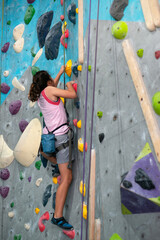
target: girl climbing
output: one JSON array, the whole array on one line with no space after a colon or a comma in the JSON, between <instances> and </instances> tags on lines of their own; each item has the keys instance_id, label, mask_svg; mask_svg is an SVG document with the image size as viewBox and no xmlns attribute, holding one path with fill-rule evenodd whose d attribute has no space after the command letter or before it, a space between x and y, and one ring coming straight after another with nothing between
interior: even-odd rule
<instances>
[{"instance_id":1,"label":"girl climbing","mask_svg":"<svg viewBox=\"0 0 160 240\"><path fill-rule=\"evenodd\" d=\"M68 223L63 216L63 210L68 190L72 180L72 170L69 164L69 146L65 145L68 141L68 134L69 129L68 125L63 125L67 122L67 118L63 103L60 98L60 97L73 99L77 97L77 95L72 85L74 81L67 82L66 87L67 85L67 90L64 90L57 88L58 83L60 78L64 71L64 66L62 66L60 70L55 79L54 79L45 71L40 71L36 73L33 77L33 83L31 84L28 98L33 102L38 101L38 104L42 112L44 119L45 125L46 125L43 129L43 134L48 134L48 129L51 133L55 129L54 133L56 138L55 147L64 146L64 148L61 148L56 155L49 156L41 151L40 151L43 156L44 157L53 163L58 165L61 177L61 181L57 190L56 194L55 211L52 218L51 222L56 225L64 229L70 230L74 227Z\"/></svg>"}]
</instances>

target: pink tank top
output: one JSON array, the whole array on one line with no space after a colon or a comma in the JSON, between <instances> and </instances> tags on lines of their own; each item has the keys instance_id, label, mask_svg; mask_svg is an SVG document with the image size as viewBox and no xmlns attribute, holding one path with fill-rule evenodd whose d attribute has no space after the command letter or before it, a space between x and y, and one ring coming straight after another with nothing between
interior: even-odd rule
<instances>
[{"instance_id":1,"label":"pink tank top","mask_svg":"<svg viewBox=\"0 0 160 240\"><path fill-rule=\"evenodd\" d=\"M60 98L57 99L59 100L55 102L51 100L47 97L45 93L45 88L41 93L39 98L38 100L38 104L42 112L44 119L45 123L47 127L50 132L52 131L62 124L67 122L67 118L66 113L64 108L63 103ZM63 126L54 132L55 135L60 135L65 134L68 130L68 126L66 125L64 126ZM43 129L43 134L47 134L48 132L45 126Z\"/></svg>"}]
</instances>

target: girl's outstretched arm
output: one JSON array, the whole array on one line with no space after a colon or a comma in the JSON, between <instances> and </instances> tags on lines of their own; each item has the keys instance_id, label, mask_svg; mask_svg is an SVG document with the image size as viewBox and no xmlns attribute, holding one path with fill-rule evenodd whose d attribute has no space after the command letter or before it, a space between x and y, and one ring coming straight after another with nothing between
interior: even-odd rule
<instances>
[{"instance_id":1,"label":"girl's outstretched arm","mask_svg":"<svg viewBox=\"0 0 160 240\"><path fill-rule=\"evenodd\" d=\"M61 66L61 68L59 72L55 78L54 81L54 86L57 87L59 80L61 76L64 72L65 68L64 66L65 65Z\"/></svg>"}]
</instances>

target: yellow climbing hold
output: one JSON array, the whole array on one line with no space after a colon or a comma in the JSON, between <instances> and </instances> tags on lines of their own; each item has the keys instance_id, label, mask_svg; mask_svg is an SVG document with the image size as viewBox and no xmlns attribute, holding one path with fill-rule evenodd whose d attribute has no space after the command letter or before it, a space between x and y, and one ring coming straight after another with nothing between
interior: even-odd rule
<instances>
[{"instance_id":1,"label":"yellow climbing hold","mask_svg":"<svg viewBox=\"0 0 160 240\"><path fill-rule=\"evenodd\" d=\"M85 182L83 186L83 181L81 181L80 184L79 190L81 194L83 193L84 198L85 196L86 191ZM83 190L83 188L84 188L84 189Z\"/></svg>"},{"instance_id":2,"label":"yellow climbing hold","mask_svg":"<svg viewBox=\"0 0 160 240\"><path fill-rule=\"evenodd\" d=\"M78 15L78 8L76 8L76 12Z\"/></svg>"},{"instance_id":3,"label":"yellow climbing hold","mask_svg":"<svg viewBox=\"0 0 160 240\"><path fill-rule=\"evenodd\" d=\"M87 204L86 206L85 202L83 202L83 218L86 219L87 219Z\"/></svg>"},{"instance_id":4,"label":"yellow climbing hold","mask_svg":"<svg viewBox=\"0 0 160 240\"><path fill-rule=\"evenodd\" d=\"M64 34L66 30L67 24L67 22L65 21L62 26L62 33Z\"/></svg>"},{"instance_id":5,"label":"yellow climbing hold","mask_svg":"<svg viewBox=\"0 0 160 240\"><path fill-rule=\"evenodd\" d=\"M77 123L77 127L80 128L81 128L81 121L80 119Z\"/></svg>"},{"instance_id":6,"label":"yellow climbing hold","mask_svg":"<svg viewBox=\"0 0 160 240\"><path fill-rule=\"evenodd\" d=\"M35 211L37 215L40 211L40 209L39 208L35 208Z\"/></svg>"},{"instance_id":7,"label":"yellow climbing hold","mask_svg":"<svg viewBox=\"0 0 160 240\"><path fill-rule=\"evenodd\" d=\"M64 98L62 97L59 98L62 100L62 101L64 105Z\"/></svg>"},{"instance_id":8,"label":"yellow climbing hold","mask_svg":"<svg viewBox=\"0 0 160 240\"><path fill-rule=\"evenodd\" d=\"M72 72L72 67L71 69L72 65L72 61L70 60L68 60L66 64L65 70L66 74L70 77Z\"/></svg>"},{"instance_id":9,"label":"yellow climbing hold","mask_svg":"<svg viewBox=\"0 0 160 240\"><path fill-rule=\"evenodd\" d=\"M58 182L57 177L53 177L52 180L54 184L57 184Z\"/></svg>"},{"instance_id":10,"label":"yellow climbing hold","mask_svg":"<svg viewBox=\"0 0 160 240\"><path fill-rule=\"evenodd\" d=\"M78 65L77 69L78 71L82 71L82 65Z\"/></svg>"}]
</instances>

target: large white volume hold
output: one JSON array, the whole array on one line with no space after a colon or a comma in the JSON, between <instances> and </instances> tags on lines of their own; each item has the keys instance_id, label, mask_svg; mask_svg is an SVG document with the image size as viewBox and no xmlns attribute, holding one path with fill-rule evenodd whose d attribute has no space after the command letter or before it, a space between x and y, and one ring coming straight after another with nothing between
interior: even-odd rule
<instances>
[{"instance_id":1,"label":"large white volume hold","mask_svg":"<svg viewBox=\"0 0 160 240\"><path fill-rule=\"evenodd\" d=\"M20 138L13 152L14 156L19 163L26 167L28 167L33 163L37 156L41 140L42 129L41 124L38 118L34 118L36 119L32 119L25 129Z\"/></svg>"},{"instance_id":2,"label":"large white volume hold","mask_svg":"<svg viewBox=\"0 0 160 240\"><path fill-rule=\"evenodd\" d=\"M32 62L32 66L35 64L42 54L43 52L43 48L41 48L37 53Z\"/></svg>"},{"instance_id":3,"label":"large white volume hold","mask_svg":"<svg viewBox=\"0 0 160 240\"><path fill-rule=\"evenodd\" d=\"M17 77L14 77L12 81L12 85L16 88L22 91L25 91L25 87L18 81Z\"/></svg>"},{"instance_id":4,"label":"large white volume hold","mask_svg":"<svg viewBox=\"0 0 160 240\"><path fill-rule=\"evenodd\" d=\"M16 53L20 53L23 49L24 45L24 38L21 38L17 40L13 45L13 47Z\"/></svg>"},{"instance_id":5,"label":"large white volume hold","mask_svg":"<svg viewBox=\"0 0 160 240\"><path fill-rule=\"evenodd\" d=\"M7 71L6 69L3 73L4 77L8 77L9 73L8 69Z\"/></svg>"},{"instance_id":6,"label":"large white volume hold","mask_svg":"<svg viewBox=\"0 0 160 240\"><path fill-rule=\"evenodd\" d=\"M4 168L10 165L14 159L13 152L8 146L4 140L3 135L0 135L0 168Z\"/></svg>"},{"instance_id":7,"label":"large white volume hold","mask_svg":"<svg viewBox=\"0 0 160 240\"><path fill-rule=\"evenodd\" d=\"M13 30L13 36L15 41L16 41L21 38L24 32L25 27L24 24L20 24L16 26Z\"/></svg>"}]
</instances>

